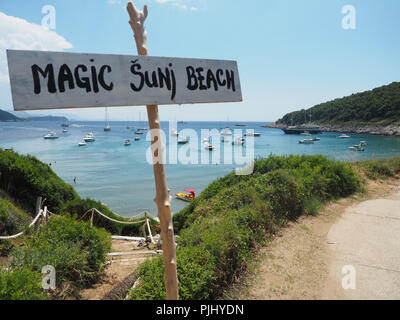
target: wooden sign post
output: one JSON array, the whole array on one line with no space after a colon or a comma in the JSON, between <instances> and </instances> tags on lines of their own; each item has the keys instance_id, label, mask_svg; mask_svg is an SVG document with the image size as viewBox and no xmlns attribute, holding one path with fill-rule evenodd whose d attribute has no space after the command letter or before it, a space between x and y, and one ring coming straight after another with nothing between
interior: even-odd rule
<instances>
[{"instance_id":1,"label":"wooden sign post","mask_svg":"<svg viewBox=\"0 0 400 320\"><path fill-rule=\"evenodd\" d=\"M170 190L168 189L164 164L154 160L153 166L156 189L156 193L155 202L158 208L158 216L160 221L162 245L165 270L165 278L166 296L168 300L179 300L178 287L176 253L176 248L171 209L171 201ZM144 23L148 14L147 6L145 5L143 11L139 11L132 2L128 2L127 8L130 18L129 23L134 33L138 54L144 56L148 56L147 37L147 33L144 27ZM163 147L161 137L161 132L158 105L147 105L147 111L149 124L151 131L151 135L152 145L158 145L157 149L152 151L153 159L163 159Z\"/></svg>"},{"instance_id":2,"label":"wooden sign post","mask_svg":"<svg viewBox=\"0 0 400 320\"><path fill-rule=\"evenodd\" d=\"M148 13L146 5L143 11L137 10L131 1L127 7L138 52L138 56L36 51L6 50L14 110L30 110L119 106L147 105L148 120L151 131L151 144L156 190L155 201L157 205L161 228L165 269L165 282L167 299L174 300L178 299L177 260L171 209L171 199L167 185L164 163L164 147L161 140L161 132L158 105L197 103L236 102L242 101L241 87L236 61L178 58L156 57L148 57L147 35L144 25Z\"/></svg>"}]
</instances>

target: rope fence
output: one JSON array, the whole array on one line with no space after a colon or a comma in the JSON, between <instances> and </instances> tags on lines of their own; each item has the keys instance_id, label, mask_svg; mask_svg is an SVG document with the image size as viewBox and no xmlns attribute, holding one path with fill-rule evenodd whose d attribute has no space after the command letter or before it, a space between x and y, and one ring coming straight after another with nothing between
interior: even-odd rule
<instances>
[{"instance_id":1,"label":"rope fence","mask_svg":"<svg viewBox=\"0 0 400 320\"><path fill-rule=\"evenodd\" d=\"M147 226L148 233L152 244L156 243L152 234L150 226L149 219L146 217L148 212L144 212L146 218L138 221L120 221L107 216L95 208L93 208L86 211L77 221L82 220L87 214L91 212L91 223L93 226L93 218L95 213L106 219L115 223L126 225L134 225L144 223L146 224L143 227ZM39 209L39 212L28 227L29 228L33 227L41 216L43 216L44 223L46 223L51 214L52 216L57 215L47 209L45 205L44 209ZM112 236L113 239L119 240L123 240L142 241L146 238L136 237ZM0 240L4 240L15 239L23 235L26 232L21 232L15 235L7 236L0 236ZM142 213L130 218L139 217Z\"/></svg>"},{"instance_id":2,"label":"rope fence","mask_svg":"<svg viewBox=\"0 0 400 320\"><path fill-rule=\"evenodd\" d=\"M14 235L8 236L0 236L0 240L16 239L17 238L23 235L26 232L21 232L19 233ZM40 210L36 217L35 217L31 223L28 228L30 228L35 225L40 216L42 216L44 212L43 210Z\"/></svg>"}]
</instances>

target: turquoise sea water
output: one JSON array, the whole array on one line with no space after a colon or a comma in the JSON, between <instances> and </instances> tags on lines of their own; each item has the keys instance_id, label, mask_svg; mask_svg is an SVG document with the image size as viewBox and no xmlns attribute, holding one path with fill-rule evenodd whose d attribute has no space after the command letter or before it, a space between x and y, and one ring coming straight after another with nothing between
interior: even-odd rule
<instances>
[{"instance_id":1,"label":"turquoise sea water","mask_svg":"<svg viewBox=\"0 0 400 320\"><path fill-rule=\"evenodd\" d=\"M112 132L103 132L104 122L71 122L67 133L63 133L59 122L17 122L15 123L0 123L0 148L11 148L20 153L34 155L44 162L50 163L54 171L65 181L73 186L82 197L90 197L106 204L116 213L126 216L132 216L146 209L154 216L158 213L153 201L155 194L154 187L153 166L146 161L146 152L150 144L146 139L146 133L142 136L140 141L134 141L135 133L126 128L127 122L111 122ZM261 137L255 137L254 155L265 157L272 153L280 155L289 154L323 154L333 158L348 161L384 158L400 154L400 138L379 136L350 134L351 139L337 139L338 133L325 133L317 135L322 139L313 145L302 145L297 141L306 137L294 135L285 135L280 129L260 128L264 123L243 123L247 127L235 127L235 123L217 122L190 122L178 125L178 131L190 127L200 134L200 129L218 129L228 126L234 129L253 129L257 132L261 133ZM234 164L223 164L222 160L217 164L198 164L194 165L168 164L166 166L168 184L172 195L187 188L194 189L199 194L211 181L228 173L238 166ZM93 132L96 138L95 142L83 147L77 145L88 132ZM355 152L347 149L361 141L367 141L366 152ZM188 204L174 198L172 205L173 212L177 212ZM50 131L56 131L60 138L56 140L44 140L43 136ZM169 123L165 122L162 126L168 136L170 131ZM176 138L171 138L171 142L167 138L167 150L170 144L176 144ZM133 144L128 147L124 146L125 139L130 139ZM235 147L235 152L244 152L246 147ZM135 129L145 125L131 122ZM198 140L198 151L203 150L202 142ZM72 181L76 176L76 184ZM217 149L213 153L221 151Z\"/></svg>"}]
</instances>

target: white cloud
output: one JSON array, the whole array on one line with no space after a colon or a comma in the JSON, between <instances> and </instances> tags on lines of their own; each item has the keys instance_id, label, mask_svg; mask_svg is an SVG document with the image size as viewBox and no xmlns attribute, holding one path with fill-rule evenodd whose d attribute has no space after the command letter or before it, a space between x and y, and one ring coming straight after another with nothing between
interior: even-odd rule
<instances>
[{"instance_id":1,"label":"white cloud","mask_svg":"<svg viewBox=\"0 0 400 320\"><path fill-rule=\"evenodd\" d=\"M189 3L193 1L187 0L154 0L158 3L163 4L168 3L174 6L184 10L197 11L198 9L197 7L193 6L189 6Z\"/></svg>"},{"instance_id":2,"label":"white cloud","mask_svg":"<svg viewBox=\"0 0 400 320\"><path fill-rule=\"evenodd\" d=\"M8 72L6 56L6 49L35 50L42 51L63 51L72 48L72 44L63 37L57 34L56 32L47 30L39 25L31 23L23 19L7 15L1 12L0 13L0 84L8 83Z\"/></svg>"},{"instance_id":3,"label":"white cloud","mask_svg":"<svg viewBox=\"0 0 400 320\"><path fill-rule=\"evenodd\" d=\"M112 5L116 4L120 4L121 2L121 0L107 0L107 4L108 3Z\"/></svg>"}]
</instances>

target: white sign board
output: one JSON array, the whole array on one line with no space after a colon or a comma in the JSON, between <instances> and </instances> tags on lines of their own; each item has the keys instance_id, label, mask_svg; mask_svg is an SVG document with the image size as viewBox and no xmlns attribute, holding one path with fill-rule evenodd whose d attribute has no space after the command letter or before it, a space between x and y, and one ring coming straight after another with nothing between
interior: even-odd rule
<instances>
[{"instance_id":1,"label":"white sign board","mask_svg":"<svg viewBox=\"0 0 400 320\"><path fill-rule=\"evenodd\" d=\"M239 76L236 61L230 61L157 57L56 52L7 50L7 55L14 110L26 110L118 106L206 103L217 102L237 102L242 100Z\"/></svg>"}]
</instances>

